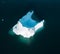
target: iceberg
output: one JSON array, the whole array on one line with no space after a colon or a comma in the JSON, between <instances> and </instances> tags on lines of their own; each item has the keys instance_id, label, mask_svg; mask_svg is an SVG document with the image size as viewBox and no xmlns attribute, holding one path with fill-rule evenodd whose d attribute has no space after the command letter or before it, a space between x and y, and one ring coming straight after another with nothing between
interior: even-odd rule
<instances>
[{"instance_id":1,"label":"iceberg","mask_svg":"<svg viewBox=\"0 0 60 54\"><path fill-rule=\"evenodd\" d=\"M29 12L31 11L28 12L28 13L18 20L17 24L14 25L12 29L13 29L13 31L16 35L20 35L26 38L28 38L33 37L37 30L38 30L44 26L44 20L43 20L40 22L38 22L32 19L32 14L33 16L34 11Z\"/></svg>"}]
</instances>

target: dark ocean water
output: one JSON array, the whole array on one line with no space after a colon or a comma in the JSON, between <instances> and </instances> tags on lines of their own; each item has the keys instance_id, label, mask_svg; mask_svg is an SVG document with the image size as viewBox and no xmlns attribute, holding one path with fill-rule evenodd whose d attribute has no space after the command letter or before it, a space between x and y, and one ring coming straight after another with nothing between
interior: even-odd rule
<instances>
[{"instance_id":1,"label":"dark ocean water","mask_svg":"<svg viewBox=\"0 0 60 54\"><path fill-rule=\"evenodd\" d=\"M0 52L1 50L0 54L7 54L5 53L10 54L42 54L40 53L45 54L54 54L54 53L58 54L60 51L60 1L54 0L41 0L43 1L39 0L41 1L37 0L32 0L34 1L30 0L0 0L0 24L1 22L0 28L1 26L0 31L0 50L1 48ZM27 45L21 42L17 41L18 37L16 36L14 37L8 34L8 32L12 27L13 26L16 24L19 19L29 11L31 10L34 10L35 14L37 18L34 20L40 21L44 19L45 21L45 23L44 27L45 27L42 31L37 33L34 37L34 41L29 45ZM4 19L4 21L1 20Z\"/></svg>"}]
</instances>

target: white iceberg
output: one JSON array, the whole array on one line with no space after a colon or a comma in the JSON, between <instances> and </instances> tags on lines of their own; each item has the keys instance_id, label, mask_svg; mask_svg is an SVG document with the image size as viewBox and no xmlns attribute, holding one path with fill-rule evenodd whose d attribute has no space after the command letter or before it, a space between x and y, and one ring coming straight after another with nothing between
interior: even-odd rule
<instances>
[{"instance_id":1,"label":"white iceberg","mask_svg":"<svg viewBox=\"0 0 60 54\"><path fill-rule=\"evenodd\" d=\"M36 31L44 26L44 20L42 20L42 21L37 23L37 21L33 20L31 16L32 16L34 12L32 11L31 13L30 10L27 14L20 19L19 20L16 25L14 25L12 29L13 29L13 31L16 35L20 35L26 38L30 38L30 37L34 36L34 35Z\"/></svg>"}]
</instances>

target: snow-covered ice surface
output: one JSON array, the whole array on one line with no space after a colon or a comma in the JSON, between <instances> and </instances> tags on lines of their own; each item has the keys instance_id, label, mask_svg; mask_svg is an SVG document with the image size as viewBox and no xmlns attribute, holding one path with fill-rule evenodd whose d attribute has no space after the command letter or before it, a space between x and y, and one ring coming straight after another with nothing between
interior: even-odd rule
<instances>
[{"instance_id":1,"label":"snow-covered ice surface","mask_svg":"<svg viewBox=\"0 0 60 54\"><path fill-rule=\"evenodd\" d=\"M33 20L31 16L33 15L34 11L30 12L30 11L20 19L19 20L16 25L14 25L12 29L13 29L13 31L16 35L20 35L26 38L30 38L30 37L34 36L34 35L36 31L44 26L44 20L42 20L42 21L37 23L37 21Z\"/></svg>"}]
</instances>

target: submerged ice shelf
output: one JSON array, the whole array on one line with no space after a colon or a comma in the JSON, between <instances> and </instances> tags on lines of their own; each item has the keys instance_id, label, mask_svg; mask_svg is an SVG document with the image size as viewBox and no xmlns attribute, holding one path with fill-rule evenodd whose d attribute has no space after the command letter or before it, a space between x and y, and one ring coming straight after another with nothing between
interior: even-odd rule
<instances>
[{"instance_id":1,"label":"submerged ice shelf","mask_svg":"<svg viewBox=\"0 0 60 54\"><path fill-rule=\"evenodd\" d=\"M19 20L16 25L13 26L13 31L16 35L20 35L26 38L30 38L30 37L34 36L34 35L36 31L44 26L44 20L41 20L43 21L36 23L38 22L32 19L32 14L33 16L34 11L30 12L30 11L20 19Z\"/></svg>"}]
</instances>

